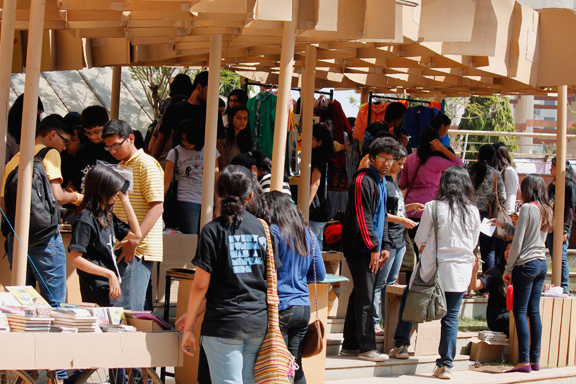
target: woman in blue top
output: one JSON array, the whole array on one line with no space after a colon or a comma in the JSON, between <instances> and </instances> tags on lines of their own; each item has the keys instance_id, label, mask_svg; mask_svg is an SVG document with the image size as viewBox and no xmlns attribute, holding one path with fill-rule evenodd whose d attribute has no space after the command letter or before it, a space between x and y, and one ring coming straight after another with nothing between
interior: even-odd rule
<instances>
[{"instance_id":1,"label":"woman in blue top","mask_svg":"<svg viewBox=\"0 0 576 384\"><path fill-rule=\"evenodd\" d=\"M288 195L278 191L273 191L266 195L270 216L271 231L275 238L278 245L278 258L282 265L278 270L278 285L280 325L287 347L295 358L299 368L295 374L295 384L306 384L302 366L302 340L306 333L310 316L310 305L308 283L314 282L314 268L316 272L316 278L318 282L325 278L326 272L321 253L321 249L317 239L306 226L303 218L290 199Z\"/></svg>"}]
</instances>

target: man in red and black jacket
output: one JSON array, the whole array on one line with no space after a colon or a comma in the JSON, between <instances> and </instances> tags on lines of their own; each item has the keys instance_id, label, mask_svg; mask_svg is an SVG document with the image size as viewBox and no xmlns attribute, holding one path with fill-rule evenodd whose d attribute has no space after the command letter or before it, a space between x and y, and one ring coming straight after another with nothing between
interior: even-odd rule
<instances>
[{"instance_id":1,"label":"man in red and black jacket","mask_svg":"<svg viewBox=\"0 0 576 384\"><path fill-rule=\"evenodd\" d=\"M398 155L399 143L391 138L377 138L369 147L370 167L359 170L354 176L349 189L348 203L343 224L342 241L344 254L351 273L354 288L350 295L344 326L344 337L341 356L357 356L361 359L372 361L386 361L389 355L378 353L376 346L373 318L373 306L374 288L377 271L383 267L389 257L390 242L388 238L386 206L386 183L385 176Z\"/></svg>"}]
</instances>

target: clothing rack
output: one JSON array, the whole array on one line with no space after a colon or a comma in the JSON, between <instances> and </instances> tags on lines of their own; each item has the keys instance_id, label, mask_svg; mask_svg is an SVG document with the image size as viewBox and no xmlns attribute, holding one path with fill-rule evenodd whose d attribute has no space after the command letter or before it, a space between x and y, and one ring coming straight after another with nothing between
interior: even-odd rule
<instances>
[{"instance_id":1,"label":"clothing rack","mask_svg":"<svg viewBox=\"0 0 576 384\"><path fill-rule=\"evenodd\" d=\"M429 104L432 102L428 100L423 100L399 97L393 97L385 95L373 94L375 93L371 92L369 93L368 112L368 116L367 125L371 125L371 119L372 101L374 98L379 99L400 100L412 102L422 103Z\"/></svg>"},{"instance_id":2,"label":"clothing rack","mask_svg":"<svg viewBox=\"0 0 576 384\"><path fill-rule=\"evenodd\" d=\"M275 84L267 84L255 82L245 79L244 86L244 90L248 95L248 86L251 85L260 86L268 88L275 88L279 87ZM314 91L314 94L317 94L330 96L330 100L334 100L334 90L329 90L331 91ZM302 89L298 87L292 87L291 90L301 92Z\"/></svg>"}]
</instances>

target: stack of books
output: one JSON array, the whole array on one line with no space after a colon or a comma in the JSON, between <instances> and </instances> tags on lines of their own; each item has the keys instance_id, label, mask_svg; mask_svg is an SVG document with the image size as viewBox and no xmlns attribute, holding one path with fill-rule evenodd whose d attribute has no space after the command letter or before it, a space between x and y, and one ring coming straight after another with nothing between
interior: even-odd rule
<instances>
[{"instance_id":1,"label":"stack of books","mask_svg":"<svg viewBox=\"0 0 576 384\"><path fill-rule=\"evenodd\" d=\"M4 313L0 312L0 332L9 332L10 330L10 328L7 315Z\"/></svg>"},{"instance_id":2,"label":"stack of books","mask_svg":"<svg viewBox=\"0 0 576 384\"><path fill-rule=\"evenodd\" d=\"M99 330L98 325L98 317L92 315L88 310L80 308L73 308L69 309L52 309L51 315L54 319L54 326L62 328L62 332L95 332Z\"/></svg>"},{"instance_id":3,"label":"stack of books","mask_svg":"<svg viewBox=\"0 0 576 384\"><path fill-rule=\"evenodd\" d=\"M478 334L478 338L482 341L483 341L489 344L494 344L507 345L508 343L507 335L502 332L486 331L480 331Z\"/></svg>"},{"instance_id":4,"label":"stack of books","mask_svg":"<svg viewBox=\"0 0 576 384\"><path fill-rule=\"evenodd\" d=\"M24 332L49 332L53 319L50 317L39 317L34 313L30 311L24 311L24 313L12 313L5 315L8 319L9 325L11 331Z\"/></svg>"}]
</instances>

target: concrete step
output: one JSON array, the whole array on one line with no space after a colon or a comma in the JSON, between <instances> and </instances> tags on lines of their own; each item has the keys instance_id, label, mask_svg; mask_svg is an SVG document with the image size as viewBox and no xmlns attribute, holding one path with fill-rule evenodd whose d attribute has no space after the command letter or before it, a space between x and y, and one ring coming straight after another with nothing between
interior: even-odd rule
<instances>
[{"instance_id":1,"label":"concrete step","mask_svg":"<svg viewBox=\"0 0 576 384\"><path fill-rule=\"evenodd\" d=\"M492 370L487 371L471 368L467 370L454 370L450 384L508 384L527 383L550 384L576 384L576 367L571 367L548 369L543 369L537 372L533 372L529 374L523 373L498 373L511 367L501 367L501 371ZM349 379L345 378L339 379L327 379L324 384L390 384L397 383L424 384L437 383L439 380L432 376L432 371L419 374L403 374L399 376L380 377Z\"/></svg>"},{"instance_id":2,"label":"concrete step","mask_svg":"<svg viewBox=\"0 0 576 384\"><path fill-rule=\"evenodd\" d=\"M346 321L342 318L329 317L327 321L327 329L326 331L328 334L333 333L343 333L344 325L344 321Z\"/></svg>"},{"instance_id":3,"label":"concrete step","mask_svg":"<svg viewBox=\"0 0 576 384\"><path fill-rule=\"evenodd\" d=\"M339 380L339 382L346 380L377 377L384 377L420 374L427 375L432 373L436 364L436 356L428 356L424 357L411 357L405 360L395 359L391 359L385 362L370 362L361 360L356 358L342 357L326 357L326 381L333 380ZM469 365L467 356L457 356L454 362L454 366L453 371L458 371L467 370Z\"/></svg>"},{"instance_id":4,"label":"concrete step","mask_svg":"<svg viewBox=\"0 0 576 384\"><path fill-rule=\"evenodd\" d=\"M343 333L332 333L327 335L327 356L338 356L340 352L343 339ZM377 348L380 352L384 352L383 350L384 340L384 336L376 336L376 340Z\"/></svg>"}]
</instances>

